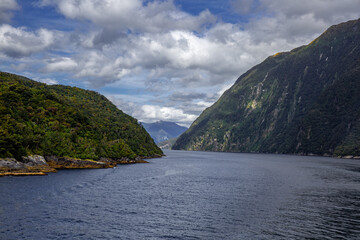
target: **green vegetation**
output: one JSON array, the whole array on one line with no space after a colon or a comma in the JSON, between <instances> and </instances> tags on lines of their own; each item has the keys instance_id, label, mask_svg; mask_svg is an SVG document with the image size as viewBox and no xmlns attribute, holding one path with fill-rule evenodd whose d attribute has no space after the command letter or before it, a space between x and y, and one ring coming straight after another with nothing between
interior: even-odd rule
<instances>
[{"instance_id":1,"label":"green vegetation","mask_svg":"<svg viewBox=\"0 0 360 240\"><path fill-rule=\"evenodd\" d=\"M0 157L18 157L34 154L46 156L52 155L61 157L65 156L84 159L98 159L102 157L115 158L126 157L132 159L138 156L149 157L163 153L155 144L152 139L142 126L133 118L125 114L103 96L95 92L72 87L58 85L50 86L16 75L0 72Z\"/></svg>"},{"instance_id":2,"label":"green vegetation","mask_svg":"<svg viewBox=\"0 0 360 240\"><path fill-rule=\"evenodd\" d=\"M280 53L270 57L241 76L231 88L212 106L204 111L186 132L180 136L172 149L223 151L244 152L259 152L334 155L338 156L353 155L360 156L360 19L340 24L330 28L318 38L306 46L300 47L286 53Z\"/></svg>"}]
</instances>

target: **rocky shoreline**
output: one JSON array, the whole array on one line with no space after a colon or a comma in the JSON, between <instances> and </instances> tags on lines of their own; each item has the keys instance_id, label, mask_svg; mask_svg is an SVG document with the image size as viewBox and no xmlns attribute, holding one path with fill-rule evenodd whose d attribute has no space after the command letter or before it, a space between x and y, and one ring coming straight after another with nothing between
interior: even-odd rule
<instances>
[{"instance_id":1,"label":"rocky shoreline","mask_svg":"<svg viewBox=\"0 0 360 240\"><path fill-rule=\"evenodd\" d=\"M138 157L134 159L123 158L119 159L101 158L97 161L88 159L78 159L67 157L47 156L34 155L30 156L27 156L20 159L10 158L0 158L0 176L32 176L45 175L50 172L57 172L57 169L89 169L106 168L110 168L114 167L119 164L127 164L144 163L148 163L144 158ZM163 157L160 155L155 155L148 158L154 158Z\"/></svg>"}]
</instances>

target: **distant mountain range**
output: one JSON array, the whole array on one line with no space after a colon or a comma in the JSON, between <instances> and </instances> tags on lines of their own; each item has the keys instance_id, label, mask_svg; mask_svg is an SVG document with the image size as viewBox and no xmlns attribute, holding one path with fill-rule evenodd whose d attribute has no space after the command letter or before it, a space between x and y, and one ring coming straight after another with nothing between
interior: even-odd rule
<instances>
[{"instance_id":1,"label":"distant mountain range","mask_svg":"<svg viewBox=\"0 0 360 240\"><path fill-rule=\"evenodd\" d=\"M297 48L289 52L279 53L269 57L263 62L243 74L230 89L226 91L216 103L202 113L185 133L180 136L172 148L175 149L244 152L287 153L308 155L353 156L360 156L360 20L354 20L331 27L319 37L308 45Z\"/></svg>"},{"instance_id":2,"label":"distant mountain range","mask_svg":"<svg viewBox=\"0 0 360 240\"><path fill-rule=\"evenodd\" d=\"M162 121L158 121L154 123L142 123L142 124L146 130L154 140L156 144L179 136L187 130L187 128L179 125L173 122Z\"/></svg>"}]
</instances>

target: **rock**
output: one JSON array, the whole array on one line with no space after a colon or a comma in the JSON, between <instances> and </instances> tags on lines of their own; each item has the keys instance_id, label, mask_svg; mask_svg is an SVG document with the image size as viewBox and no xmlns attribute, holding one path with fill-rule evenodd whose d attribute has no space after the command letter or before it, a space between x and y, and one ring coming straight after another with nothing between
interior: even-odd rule
<instances>
[{"instance_id":1,"label":"rock","mask_svg":"<svg viewBox=\"0 0 360 240\"><path fill-rule=\"evenodd\" d=\"M118 159L116 160L118 164L131 164L135 163L135 160L131 160L128 158L120 158L122 159Z\"/></svg>"},{"instance_id":2,"label":"rock","mask_svg":"<svg viewBox=\"0 0 360 240\"><path fill-rule=\"evenodd\" d=\"M47 164L44 157L39 155L31 155L33 156L29 156L25 157L23 156L21 161L26 164L30 166L43 165L47 165Z\"/></svg>"},{"instance_id":3,"label":"rock","mask_svg":"<svg viewBox=\"0 0 360 240\"><path fill-rule=\"evenodd\" d=\"M40 176L47 175L46 173L42 172L3 172L5 173L0 173L0 176Z\"/></svg>"},{"instance_id":4,"label":"rock","mask_svg":"<svg viewBox=\"0 0 360 240\"><path fill-rule=\"evenodd\" d=\"M5 172L9 171L20 170L25 168L25 164L21 162L19 162L14 158L0 158L0 172Z\"/></svg>"},{"instance_id":5,"label":"rock","mask_svg":"<svg viewBox=\"0 0 360 240\"><path fill-rule=\"evenodd\" d=\"M159 154L154 154L154 155L147 157L140 157L142 158L138 157L135 159L147 159L160 158L167 155L163 154L161 155Z\"/></svg>"},{"instance_id":6,"label":"rock","mask_svg":"<svg viewBox=\"0 0 360 240\"><path fill-rule=\"evenodd\" d=\"M49 172L56 172L56 169L69 169L73 168L77 169L98 168L110 168L114 167L118 164L126 164L145 163L149 163L142 158L138 157L134 159L124 158L118 159L104 158L100 158L100 161L78 159L66 157L48 156L32 155L30 156L24 156L19 160L12 158L0 158L0 176L22 176L41 175L45 175ZM161 157L161 155L157 155L156 157Z\"/></svg>"},{"instance_id":7,"label":"rock","mask_svg":"<svg viewBox=\"0 0 360 240\"><path fill-rule=\"evenodd\" d=\"M149 162L143 159L139 159L141 160L136 160L135 163L149 163Z\"/></svg>"},{"instance_id":8,"label":"rock","mask_svg":"<svg viewBox=\"0 0 360 240\"><path fill-rule=\"evenodd\" d=\"M0 158L0 176L7 176L11 175L16 176L39 175L47 175L44 173L49 172L55 172L57 171L53 168L49 167L45 160L42 156L36 156L38 155L34 156L22 157L21 161L19 161L14 158Z\"/></svg>"},{"instance_id":9,"label":"rock","mask_svg":"<svg viewBox=\"0 0 360 240\"><path fill-rule=\"evenodd\" d=\"M142 158L138 157L137 157L134 159L124 158L118 159L115 161L119 164L128 164L143 163L148 163L147 161Z\"/></svg>"},{"instance_id":10,"label":"rock","mask_svg":"<svg viewBox=\"0 0 360 240\"><path fill-rule=\"evenodd\" d=\"M46 156L45 157L46 161L49 166L56 169L69 169L76 168L74 169L83 168L108 168L110 164L103 162L91 160L87 160L77 159L66 157Z\"/></svg>"},{"instance_id":11,"label":"rock","mask_svg":"<svg viewBox=\"0 0 360 240\"><path fill-rule=\"evenodd\" d=\"M100 158L99 162L102 162L107 164L107 167L111 168L116 166L117 164L116 160L114 160L110 158Z\"/></svg>"},{"instance_id":12,"label":"rock","mask_svg":"<svg viewBox=\"0 0 360 240\"><path fill-rule=\"evenodd\" d=\"M31 155L33 156L22 157L21 162L25 164L28 170L32 170L42 172L56 172L56 169L53 168L48 165L43 156L37 155Z\"/></svg>"}]
</instances>

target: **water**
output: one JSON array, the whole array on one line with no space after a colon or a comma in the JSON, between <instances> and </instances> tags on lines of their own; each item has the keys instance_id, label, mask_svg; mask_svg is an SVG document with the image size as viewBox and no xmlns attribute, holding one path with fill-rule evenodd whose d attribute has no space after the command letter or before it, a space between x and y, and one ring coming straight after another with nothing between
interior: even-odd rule
<instances>
[{"instance_id":1,"label":"water","mask_svg":"<svg viewBox=\"0 0 360 240\"><path fill-rule=\"evenodd\" d=\"M160 159L152 159L150 164L123 165L113 169L64 170L47 176L27 177L8 177L0 178L0 239L360 239L360 161L317 157L301 157L297 156L198 152L166 151L167 157Z\"/></svg>"}]
</instances>

